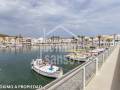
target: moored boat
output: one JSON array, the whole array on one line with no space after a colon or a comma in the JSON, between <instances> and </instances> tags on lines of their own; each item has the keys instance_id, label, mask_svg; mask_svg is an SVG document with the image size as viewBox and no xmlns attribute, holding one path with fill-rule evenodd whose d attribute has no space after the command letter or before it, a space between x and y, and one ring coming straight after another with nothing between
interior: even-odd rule
<instances>
[{"instance_id":1,"label":"moored boat","mask_svg":"<svg viewBox=\"0 0 120 90\"><path fill-rule=\"evenodd\" d=\"M8 47L2 44L0 44L0 48L5 48Z\"/></svg>"},{"instance_id":2,"label":"moored boat","mask_svg":"<svg viewBox=\"0 0 120 90\"><path fill-rule=\"evenodd\" d=\"M65 57L70 60L81 61L87 61L89 56L86 52L86 54L84 53L71 53L65 56Z\"/></svg>"},{"instance_id":3,"label":"moored boat","mask_svg":"<svg viewBox=\"0 0 120 90\"><path fill-rule=\"evenodd\" d=\"M33 66L31 67L32 69L33 70L39 74L47 77L55 78L59 78L63 75L63 71L62 68L59 67L55 65L53 65L41 59L35 59L37 60L33 60L31 64Z\"/></svg>"},{"instance_id":4,"label":"moored boat","mask_svg":"<svg viewBox=\"0 0 120 90\"><path fill-rule=\"evenodd\" d=\"M106 50L105 48L97 48L99 49L95 49L89 52L93 55L96 56L100 54Z\"/></svg>"}]
</instances>

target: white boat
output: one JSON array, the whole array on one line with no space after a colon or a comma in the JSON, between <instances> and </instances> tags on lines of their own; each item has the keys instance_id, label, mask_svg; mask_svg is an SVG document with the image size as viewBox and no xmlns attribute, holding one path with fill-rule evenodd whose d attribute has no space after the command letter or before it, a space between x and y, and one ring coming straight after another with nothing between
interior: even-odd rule
<instances>
[{"instance_id":1,"label":"white boat","mask_svg":"<svg viewBox=\"0 0 120 90\"><path fill-rule=\"evenodd\" d=\"M13 43L11 44L7 44L8 47L22 47L22 44L17 44Z\"/></svg>"},{"instance_id":2,"label":"white boat","mask_svg":"<svg viewBox=\"0 0 120 90\"><path fill-rule=\"evenodd\" d=\"M24 45L20 44L17 44L14 46L18 47L22 47Z\"/></svg>"},{"instance_id":3,"label":"white boat","mask_svg":"<svg viewBox=\"0 0 120 90\"><path fill-rule=\"evenodd\" d=\"M0 48L5 48L8 47L2 44L0 44Z\"/></svg>"},{"instance_id":4,"label":"white boat","mask_svg":"<svg viewBox=\"0 0 120 90\"><path fill-rule=\"evenodd\" d=\"M71 53L73 54L69 54L65 56L66 58L70 60L81 61L87 61L87 59L89 56L84 54L76 53Z\"/></svg>"},{"instance_id":5,"label":"white boat","mask_svg":"<svg viewBox=\"0 0 120 90\"><path fill-rule=\"evenodd\" d=\"M98 52L104 52L105 50L105 48L100 48L96 49Z\"/></svg>"},{"instance_id":6,"label":"white boat","mask_svg":"<svg viewBox=\"0 0 120 90\"><path fill-rule=\"evenodd\" d=\"M43 61L45 60L39 59L35 59L37 60L33 60L31 64L33 66L31 67L32 69L33 70L39 74L40 74L47 77L55 78L59 78L63 75L63 71L62 68L58 67L59 66L51 65L50 63Z\"/></svg>"},{"instance_id":7,"label":"white boat","mask_svg":"<svg viewBox=\"0 0 120 90\"><path fill-rule=\"evenodd\" d=\"M105 51L105 48L97 48L99 49L95 49L89 52L91 53L91 54L96 56Z\"/></svg>"}]
</instances>

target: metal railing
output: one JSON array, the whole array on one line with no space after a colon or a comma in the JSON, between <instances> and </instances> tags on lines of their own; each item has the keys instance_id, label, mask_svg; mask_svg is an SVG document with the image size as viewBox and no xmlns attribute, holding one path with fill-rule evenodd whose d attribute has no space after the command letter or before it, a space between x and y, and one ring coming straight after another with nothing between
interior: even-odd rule
<instances>
[{"instance_id":1,"label":"metal railing","mask_svg":"<svg viewBox=\"0 0 120 90\"><path fill-rule=\"evenodd\" d=\"M64 75L62 75L64 76L60 78L55 80L52 82L48 84L44 87L40 89L37 90L85 90L86 85L90 82L90 80L94 77L98 70L100 70L102 66L110 54L111 54L115 47L110 47L109 49L102 53L98 56L94 58L90 59L86 62L72 70Z\"/></svg>"}]
</instances>

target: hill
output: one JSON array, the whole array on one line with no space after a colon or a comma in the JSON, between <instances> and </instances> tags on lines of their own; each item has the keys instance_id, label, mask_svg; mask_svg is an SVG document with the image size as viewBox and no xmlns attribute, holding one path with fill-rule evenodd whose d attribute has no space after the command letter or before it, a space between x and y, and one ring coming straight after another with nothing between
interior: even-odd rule
<instances>
[{"instance_id":1,"label":"hill","mask_svg":"<svg viewBox=\"0 0 120 90\"><path fill-rule=\"evenodd\" d=\"M0 37L7 37L9 35L1 34L0 33Z\"/></svg>"}]
</instances>

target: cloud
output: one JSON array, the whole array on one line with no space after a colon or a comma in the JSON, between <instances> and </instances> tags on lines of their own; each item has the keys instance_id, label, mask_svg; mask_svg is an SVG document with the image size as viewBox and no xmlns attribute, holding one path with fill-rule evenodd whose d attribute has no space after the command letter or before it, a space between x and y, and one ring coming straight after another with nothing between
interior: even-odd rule
<instances>
[{"instance_id":1,"label":"cloud","mask_svg":"<svg viewBox=\"0 0 120 90\"><path fill-rule=\"evenodd\" d=\"M119 13L120 7L120 1L118 0L0 0L0 33L4 33L14 35L14 34L18 35L20 33L24 35L31 36L35 36L39 37L42 33L41 32L43 28L46 28L47 32L48 31L58 25L62 25L69 29L77 34L83 34L90 35L97 34L101 33L106 34L107 32L111 33L116 33L120 32L119 30L120 26L119 27L120 19L120 11Z\"/></svg>"}]
</instances>

